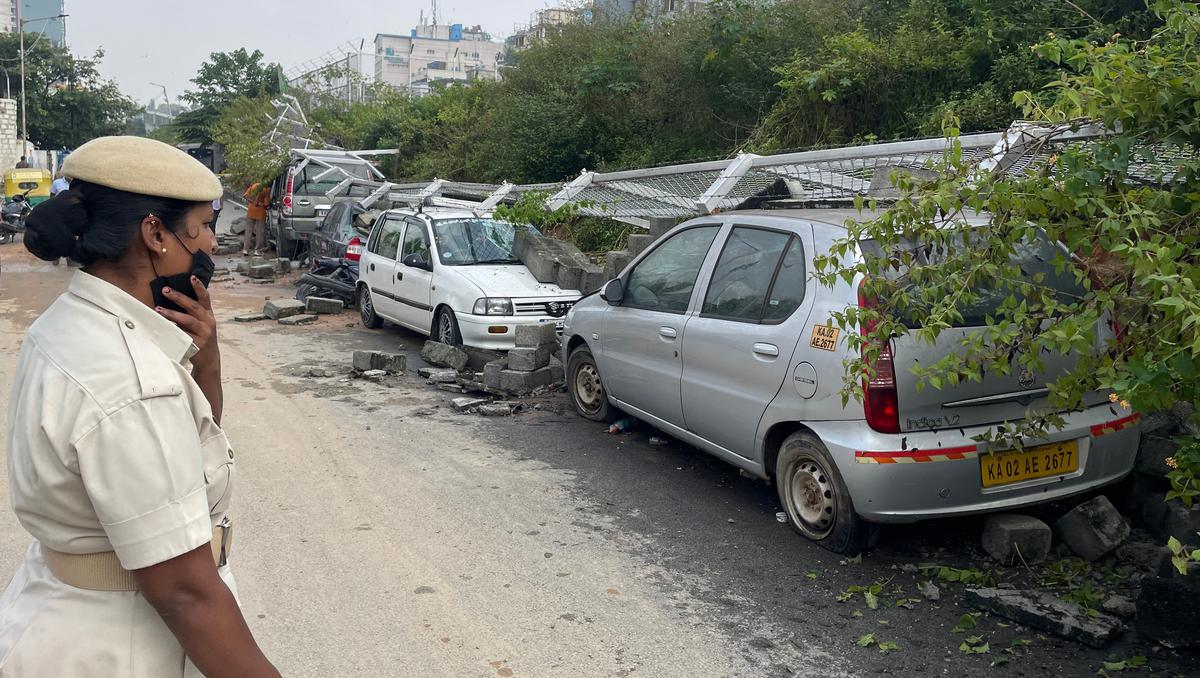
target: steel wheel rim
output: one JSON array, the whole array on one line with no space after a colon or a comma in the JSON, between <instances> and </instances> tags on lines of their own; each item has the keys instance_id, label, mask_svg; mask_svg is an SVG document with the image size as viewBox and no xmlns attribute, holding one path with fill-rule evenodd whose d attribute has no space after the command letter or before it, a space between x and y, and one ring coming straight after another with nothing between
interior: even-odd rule
<instances>
[{"instance_id":1,"label":"steel wheel rim","mask_svg":"<svg viewBox=\"0 0 1200 678\"><path fill-rule=\"evenodd\" d=\"M453 329L448 312L443 311L439 316L438 325L438 334L439 342L445 344L453 344Z\"/></svg>"},{"instance_id":2,"label":"steel wheel rim","mask_svg":"<svg viewBox=\"0 0 1200 678\"><path fill-rule=\"evenodd\" d=\"M360 305L362 321L365 325L370 323L374 313L369 291L364 288L360 294Z\"/></svg>"},{"instance_id":3,"label":"steel wheel rim","mask_svg":"<svg viewBox=\"0 0 1200 678\"><path fill-rule=\"evenodd\" d=\"M577 368L573 381L575 397L580 409L592 414L599 410L602 404L603 388L601 380L595 365L588 363Z\"/></svg>"},{"instance_id":4,"label":"steel wheel rim","mask_svg":"<svg viewBox=\"0 0 1200 678\"><path fill-rule=\"evenodd\" d=\"M836 521L838 496L830 474L819 461L809 455L802 455L789 466L786 486L787 511L793 522L807 536L813 539L823 539L831 533Z\"/></svg>"}]
</instances>

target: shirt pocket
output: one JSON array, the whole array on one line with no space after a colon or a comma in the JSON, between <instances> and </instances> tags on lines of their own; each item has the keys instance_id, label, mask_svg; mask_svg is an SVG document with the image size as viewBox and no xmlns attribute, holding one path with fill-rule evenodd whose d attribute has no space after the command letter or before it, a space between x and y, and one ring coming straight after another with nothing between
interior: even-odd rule
<instances>
[{"instance_id":1,"label":"shirt pocket","mask_svg":"<svg viewBox=\"0 0 1200 678\"><path fill-rule=\"evenodd\" d=\"M202 443L205 483L211 516L220 516L227 512L232 492L232 487L234 460L234 452L223 430L211 436Z\"/></svg>"}]
</instances>

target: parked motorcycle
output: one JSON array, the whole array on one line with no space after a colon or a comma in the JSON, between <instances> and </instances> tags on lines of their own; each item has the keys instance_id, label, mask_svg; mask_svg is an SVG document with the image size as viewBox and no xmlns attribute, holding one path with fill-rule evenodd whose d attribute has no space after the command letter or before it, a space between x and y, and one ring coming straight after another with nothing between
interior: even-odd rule
<instances>
[{"instance_id":1,"label":"parked motorcycle","mask_svg":"<svg viewBox=\"0 0 1200 678\"><path fill-rule=\"evenodd\" d=\"M359 272L358 262L353 262L343 258L322 257L315 260L311 270L303 274L297 284L296 298L301 301L306 301L309 296L315 296L339 299L343 301L347 307L351 307L356 303Z\"/></svg>"},{"instance_id":2,"label":"parked motorcycle","mask_svg":"<svg viewBox=\"0 0 1200 678\"><path fill-rule=\"evenodd\" d=\"M17 194L0 209L0 244L14 242L17 236L24 232L25 228L24 223L26 217L31 210L25 195Z\"/></svg>"}]
</instances>

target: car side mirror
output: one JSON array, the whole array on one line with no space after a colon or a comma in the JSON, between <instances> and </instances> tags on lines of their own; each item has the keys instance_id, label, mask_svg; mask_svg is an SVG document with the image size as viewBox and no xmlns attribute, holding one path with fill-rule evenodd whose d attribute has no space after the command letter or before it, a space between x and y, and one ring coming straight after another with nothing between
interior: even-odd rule
<instances>
[{"instance_id":1,"label":"car side mirror","mask_svg":"<svg viewBox=\"0 0 1200 678\"><path fill-rule=\"evenodd\" d=\"M402 264L408 267L415 268L428 271L432 271L432 265L428 262L426 262L420 254L413 253L407 256L402 260Z\"/></svg>"},{"instance_id":2,"label":"car side mirror","mask_svg":"<svg viewBox=\"0 0 1200 678\"><path fill-rule=\"evenodd\" d=\"M600 295L602 299L613 306L617 306L622 303L624 295L624 287L622 282L619 278L611 281L605 285Z\"/></svg>"}]
</instances>

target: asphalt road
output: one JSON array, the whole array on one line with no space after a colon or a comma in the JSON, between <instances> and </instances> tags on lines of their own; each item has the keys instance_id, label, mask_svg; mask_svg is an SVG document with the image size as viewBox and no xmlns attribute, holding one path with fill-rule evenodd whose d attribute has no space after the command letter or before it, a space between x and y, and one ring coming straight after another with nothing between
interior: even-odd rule
<instances>
[{"instance_id":1,"label":"asphalt road","mask_svg":"<svg viewBox=\"0 0 1200 678\"><path fill-rule=\"evenodd\" d=\"M570 413L565 395L543 398L512 419L488 419L452 412L450 397L416 378L422 336L393 328L365 331L352 311L300 328L230 322L234 315L260 309L265 296L291 296L289 283L259 286L237 277L215 285L226 387L226 427L238 453L234 518L238 530L233 560L245 615L265 651L288 676L736 676L977 675L1094 675L1105 659L1147 655L1153 668L1167 675L1191 672L1196 659L1126 641L1106 651L1093 650L983 616L974 631L990 642L990 653L967 656L958 649L966 634L951 632L963 613L959 585L943 584L941 601L929 603L915 589L922 576L902 568L919 562L979 567L978 520L944 521L886 530L879 550L852 564L802 540L774 519L779 507L773 490L680 443L651 447L646 428L616 437ZM36 262L18 245L0 245L0 397L6 402L16 350L29 323L63 290L74 270ZM404 350L409 354L409 373L378 384L347 378L352 349ZM0 469L0 571L14 571L28 538L8 510L7 483ZM879 610L868 609L860 592L838 603L847 588L884 582ZM854 643L868 633L899 648L889 653ZM1007 569L996 574L1019 587L1034 573ZM329 369L335 377L309 377L312 368ZM1004 651L1016 639L1032 641L1010 654ZM913 610L893 605L908 598Z\"/></svg>"}]
</instances>

